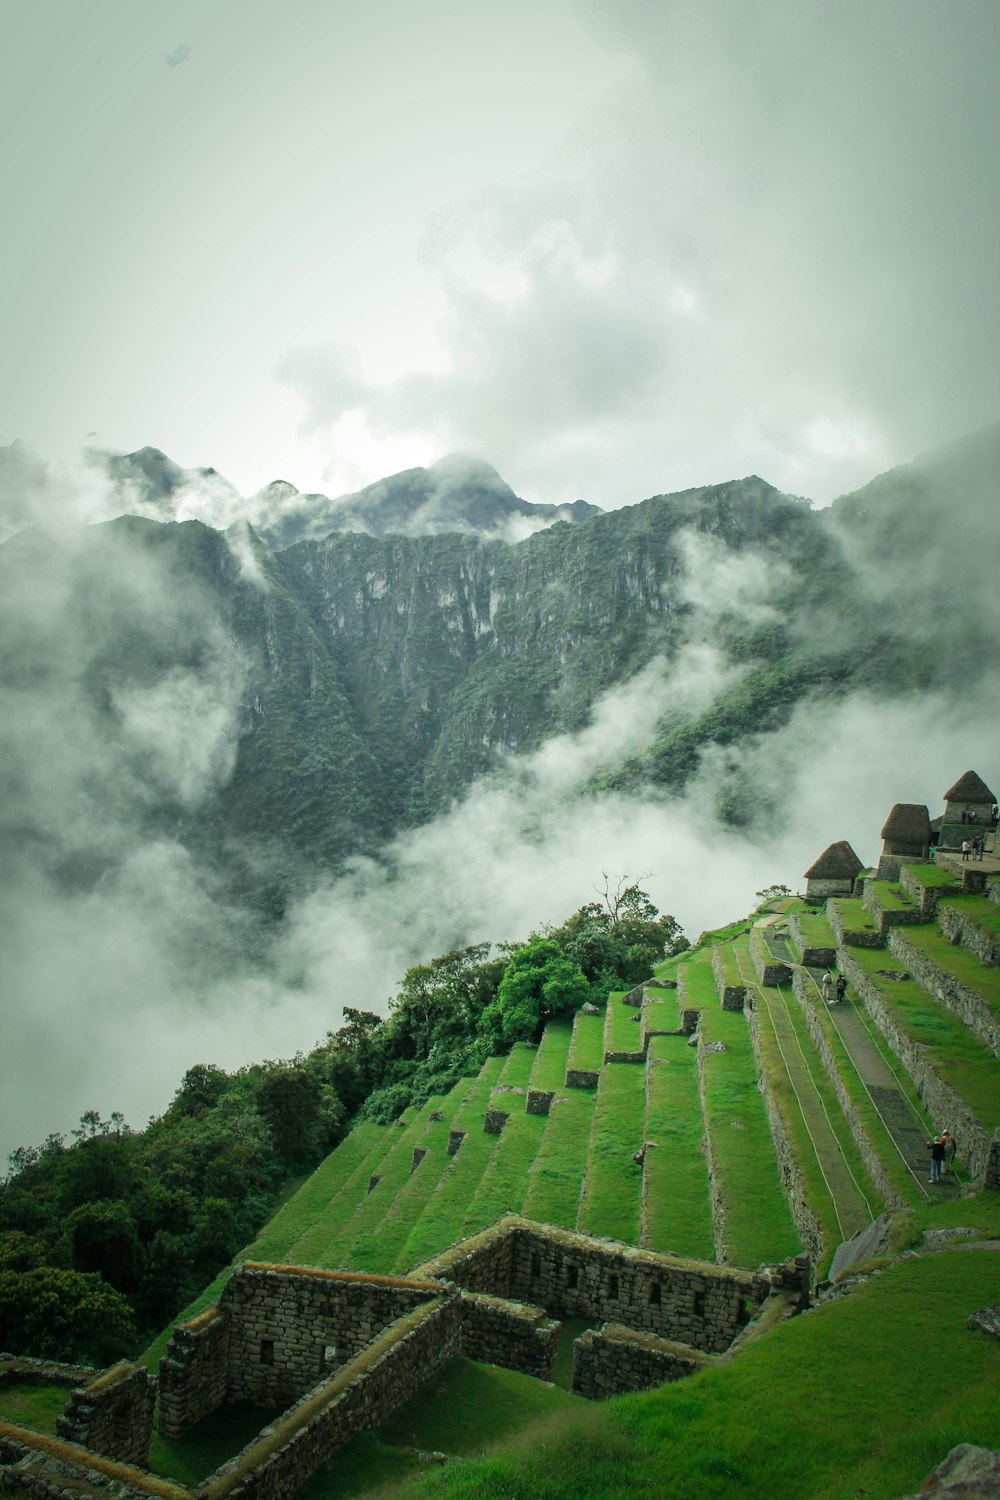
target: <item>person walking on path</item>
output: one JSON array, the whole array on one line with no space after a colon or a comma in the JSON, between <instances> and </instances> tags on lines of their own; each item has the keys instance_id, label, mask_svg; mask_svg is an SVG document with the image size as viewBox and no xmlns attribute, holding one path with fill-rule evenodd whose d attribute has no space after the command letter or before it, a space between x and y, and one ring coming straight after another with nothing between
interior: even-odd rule
<instances>
[{"instance_id":1,"label":"person walking on path","mask_svg":"<svg viewBox=\"0 0 1000 1500\"><path fill-rule=\"evenodd\" d=\"M929 1183L940 1183L945 1159L946 1147L943 1135L927 1143L931 1154Z\"/></svg>"},{"instance_id":2,"label":"person walking on path","mask_svg":"<svg viewBox=\"0 0 1000 1500\"><path fill-rule=\"evenodd\" d=\"M942 1132L942 1139L945 1148L944 1165L945 1170L954 1170L954 1164L957 1148L957 1142L955 1136L947 1129Z\"/></svg>"},{"instance_id":3,"label":"person walking on path","mask_svg":"<svg viewBox=\"0 0 1000 1500\"><path fill-rule=\"evenodd\" d=\"M970 842L967 838L962 841L962 861L965 862L969 861L971 846Z\"/></svg>"},{"instance_id":4,"label":"person walking on path","mask_svg":"<svg viewBox=\"0 0 1000 1500\"><path fill-rule=\"evenodd\" d=\"M836 987L836 997L838 1003L842 1003L845 997L847 986L847 980L845 974L841 973L837 976Z\"/></svg>"},{"instance_id":5,"label":"person walking on path","mask_svg":"<svg viewBox=\"0 0 1000 1500\"><path fill-rule=\"evenodd\" d=\"M829 1005L831 998L831 992L832 980L831 975L828 970L822 977L822 997L824 1002Z\"/></svg>"}]
</instances>

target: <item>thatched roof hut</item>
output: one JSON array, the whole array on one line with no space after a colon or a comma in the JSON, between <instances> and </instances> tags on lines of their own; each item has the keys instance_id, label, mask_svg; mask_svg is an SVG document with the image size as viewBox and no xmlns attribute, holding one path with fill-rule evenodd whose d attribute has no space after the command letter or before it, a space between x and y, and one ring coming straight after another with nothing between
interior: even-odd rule
<instances>
[{"instance_id":1,"label":"thatched roof hut","mask_svg":"<svg viewBox=\"0 0 1000 1500\"><path fill-rule=\"evenodd\" d=\"M895 804L881 830L881 836L886 844L886 852L906 853L919 851L926 856L930 835L930 819L926 805L910 804Z\"/></svg>"},{"instance_id":2,"label":"thatched roof hut","mask_svg":"<svg viewBox=\"0 0 1000 1500\"><path fill-rule=\"evenodd\" d=\"M981 804L992 806L997 800L994 794L985 784L976 772L968 769L944 795L944 803Z\"/></svg>"},{"instance_id":3,"label":"thatched roof hut","mask_svg":"<svg viewBox=\"0 0 1000 1500\"><path fill-rule=\"evenodd\" d=\"M848 841L838 841L827 848L805 874L807 880L848 879L852 881L865 868Z\"/></svg>"}]
</instances>

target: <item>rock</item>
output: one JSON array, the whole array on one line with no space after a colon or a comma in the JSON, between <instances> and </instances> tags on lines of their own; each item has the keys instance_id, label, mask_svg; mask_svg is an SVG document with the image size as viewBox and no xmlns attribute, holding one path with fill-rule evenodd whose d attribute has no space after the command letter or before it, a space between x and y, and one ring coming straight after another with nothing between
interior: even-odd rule
<instances>
[{"instance_id":1,"label":"rock","mask_svg":"<svg viewBox=\"0 0 1000 1500\"><path fill-rule=\"evenodd\" d=\"M1000 1339L1000 1304L978 1310L971 1314L967 1321L967 1327L979 1329L995 1338Z\"/></svg>"},{"instance_id":2,"label":"rock","mask_svg":"<svg viewBox=\"0 0 1000 1500\"><path fill-rule=\"evenodd\" d=\"M924 1230L922 1237L926 1247L931 1250L936 1250L957 1239L965 1238L973 1235L977 1232L971 1227L957 1227L941 1228L933 1227Z\"/></svg>"},{"instance_id":3,"label":"rock","mask_svg":"<svg viewBox=\"0 0 1000 1500\"><path fill-rule=\"evenodd\" d=\"M1000 1450L988 1450L969 1444L961 1444L951 1450L946 1457L924 1481L918 1494L901 1497L901 1500L916 1500L929 1495L948 1497L948 1500L1000 1500Z\"/></svg>"},{"instance_id":4,"label":"rock","mask_svg":"<svg viewBox=\"0 0 1000 1500\"><path fill-rule=\"evenodd\" d=\"M580 1009L580 1014L591 1015L597 1015L601 1014L600 1008L590 1002L586 1002Z\"/></svg>"},{"instance_id":5,"label":"rock","mask_svg":"<svg viewBox=\"0 0 1000 1500\"><path fill-rule=\"evenodd\" d=\"M720 1040L707 1044L704 1050L707 1053L723 1053L727 1051L726 1044Z\"/></svg>"}]
</instances>

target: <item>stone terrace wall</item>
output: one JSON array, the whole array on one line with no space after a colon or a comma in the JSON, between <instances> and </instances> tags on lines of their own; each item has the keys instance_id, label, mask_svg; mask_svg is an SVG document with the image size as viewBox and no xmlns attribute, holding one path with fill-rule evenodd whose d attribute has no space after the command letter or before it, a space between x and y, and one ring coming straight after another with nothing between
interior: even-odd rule
<instances>
[{"instance_id":1,"label":"stone terrace wall","mask_svg":"<svg viewBox=\"0 0 1000 1500\"><path fill-rule=\"evenodd\" d=\"M742 984L734 985L726 982L725 972L720 946L716 945L713 951L712 965L717 991L721 999L721 1005L723 1010L741 1011L744 1007L746 995L746 985Z\"/></svg>"},{"instance_id":2,"label":"stone terrace wall","mask_svg":"<svg viewBox=\"0 0 1000 1500\"><path fill-rule=\"evenodd\" d=\"M442 1275L459 1285L540 1306L554 1317L588 1317L597 1322L611 1321L681 1341L701 1350L725 1350L766 1299L772 1283L767 1275L666 1256L509 1216L491 1229L418 1269L421 1276ZM489 1288L476 1283L489 1279Z\"/></svg>"},{"instance_id":3,"label":"stone terrace wall","mask_svg":"<svg viewBox=\"0 0 1000 1500\"><path fill-rule=\"evenodd\" d=\"M791 977L791 970L787 964L773 957L767 947L766 942L759 928L753 928L750 935L749 952L761 986L771 986L787 984Z\"/></svg>"},{"instance_id":4,"label":"stone terrace wall","mask_svg":"<svg viewBox=\"0 0 1000 1500\"><path fill-rule=\"evenodd\" d=\"M996 1056L1000 1058L1000 1023L982 997L972 988L941 969L907 938L902 931L895 929L890 934L889 949L895 958L911 972L921 986L942 1003L959 1015L964 1022Z\"/></svg>"},{"instance_id":5,"label":"stone terrace wall","mask_svg":"<svg viewBox=\"0 0 1000 1500\"><path fill-rule=\"evenodd\" d=\"M192 1492L178 1484L149 1474L136 1467L101 1457L67 1441L30 1431L0 1419L0 1485L5 1493L28 1493L40 1500L108 1500L109 1495L139 1500L191 1500Z\"/></svg>"},{"instance_id":6,"label":"stone terrace wall","mask_svg":"<svg viewBox=\"0 0 1000 1500\"><path fill-rule=\"evenodd\" d=\"M221 1294L219 1306L230 1318L227 1369L227 1401L248 1401L272 1408L282 1408L316 1384L318 1380L360 1352L387 1326L440 1292L441 1287L404 1279L297 1267L274 1267L247 1262L233 1273Z\"/></svg>"},{"instance_id":7,"label":"stone terrace wall","mask_svg":"<svg viewBox=\"0 0 1000 1500\"><path fill-rule=\"evenodd\" d=\"M463 1292L461 1296L462 1354L473 1360L500 1365L545 1380L550 1380L557 1349L560 1324L549 1318L544 1309L475 1293Z\"/></svg>"},{"instance_id":8,"label":"stone terrace wall","mask_svg":"<svg viewBox=\"0 0 1000 1500\"><path fill-rule=\"evenodd\" d=\"M168 1437L179 1437L198 1421L222 1405L226 1399L230 1322L228 1314L214 1305L186 1322L176 1326L159 1365L159 1404L157 1424L161 1434Z\"/></svg>"},{"instance_id":9,"label":"stone terrace wall","mask_svg":"<svg viewBox=\"0 0 1000 1500\"><path fill-rule=\"evenodd\" d=\"M941 931L953 944L959 944L975 955L984 965L995 966L1000 960L1000 935L990 932L987 928L979 926L958 907L945 904L938 909L938 924Z\"/></svg>"},{"instance_id":10,"label":"stone terrace wall","mask_svg":"<svg viewBox=\"0 0 1000 1500\"><path fill-rule=\"evenodd\" d=\"M608 1324L600 1330L587 1330L575 1341L572 1386L573 1393L596 1400L631 1391L649 1389L694 1373L712 1362L712 1356L699 1353L682 1345L618 1325Z\"/></svg>"},{"instance_id":11,"label":"stone terrace wall","mask_svg":"<svg viewBox=\"0 0 1000 1500\"><path fill-rule=\"evenodd\" d=\"M442 1297L411 1312L380 1334L371 1347L330 1380L321 1382L238 1455L201 1484L196 1493L203 1500L285 1500L337 1449L358 1432L378 1427L449 1360L461 1351L461 1311L458 1295L442 1287Z\"/></svg>"},{"instance_id":12,"label":"stone terrace wall","mask_svg":"<svg viewBox=\"0 0 1000 1500\"><path fill-rule=\"evenodd\" d=\"M870 931L860 928L853 928L847 925L840 907L834 901L827 906L826 912L838 944L869 948L879 948L885 946L880 931Z\"/></svg>"},{"instance_id":13,"label":"stone terrace wall","mask_svg":"<svg viewBox=\"0 0 1000 1500\"><path fill-rule=\"evenodd\" d=\"M849 953L841 952L841 965L877 1026L905 1067L937 1130L948 1127L955 1136L958 1154L966 1164L972 1176L983 1183L987 1179L991 1157L991 1141L985 1130L964 1100L940 1077L926 1059L924 1047L896 1027L893 1015L883 1000L876 981L852 959Z\"/></svg>"},{"instance_id":14,"label":"stone terrace wall","mask_svg":"<svg viewBox=\"0 0 1000 1500\"><path fill-rule=\"evenodd\" d=\"M59 1437L79 1444L107 1458L143 1467L147 1464L158 1381L142 1366L121 1362L86 1385L75 1389L62 1415L57 1418L56 1429Z\"/></svg>"}]
</instances>

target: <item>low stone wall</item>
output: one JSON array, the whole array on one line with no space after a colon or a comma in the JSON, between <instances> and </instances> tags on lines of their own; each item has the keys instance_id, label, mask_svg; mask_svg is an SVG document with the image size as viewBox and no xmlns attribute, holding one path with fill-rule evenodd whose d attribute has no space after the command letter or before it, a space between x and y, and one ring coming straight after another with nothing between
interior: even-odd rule
<instances>
[{"instance_id":1,"label":"low stone wall","mask_svg":"<svg viewBox=\"0 0 1000 1500\"><path fill-rule=\"evenodd\" d=\"M576 1087L583 1088L596 1088L599 1082L600 1074L599 1070L567 1069L565 1076L565 1087L570 1088Z\"/></svg>"},{"instance_id":2,"label":"low stone wall","mask_svg":"<svg viewBox=\"0 0 1000 1500\"><path fill-rule=\"evenodd\" d=\"M792 946L801 963L807 967L820 968L828 968L835 963L837 948L808 945L796 914L792 914L789 919L790 937Z\"/></svg>"},{"instance_id":3,"label":"low stone wall","mask_svg":"<svg viewBox=\"0 0 1000 1500\"><path fill-rule=\"evenodd\" d=\"M179 1437L193 1425L223 1404L226 1399L230 1324L229 1316L215 1304L186 1322L176 1326L159 1365L159 1399L157 1423L160 1433L168 1437Z\"/></svg>"},{"instance_id":4,"label":"low stone wall","mask_svg":"<svg viewBox=\"0 0 1000 1500\"><path fill-rule=\"evenodd\" d=\"M826 1032L820 1021L818 1011L823 1002L816 999L807 976L797 971L793 982L794 992L803 1012L806 1024L847 1121L852 1137L872 1180L886 1206L893 1209L904 1209L907 1205L902 1196L893 1185L860 1117L856 1104L846 1089Z\"/></svg>"},{"instance_id":5,"label":"low stone wall","mask_svg":"<svg viewBox=\"0 0 1000 1500\"><path fill-rule=\"evenodd\" d=\"M841 952L841 966L876 1025L906 1069L937 1130L949 1128L955 1136L958 1154L974 1178L985 1183L991 1158L991 1144L989 1136L964 1100L940 1077L926 1059L925 1048L897 1027L874 979L853 960L849 953Z\"/></svg>"},{"instance_id":6,"label":"low stone wall","mask_svg":"<svg viewBox=\"0 0 1000 1500\"><path fill-rule=\"evenodd\" d=\"M573 1393L597 1400L627 1392L654 1388L666 1382L681 1379L713 1363L713 1357L680 1344L614 1324L608 1324L599 1330L587 1330L575 1341L572 1386Z\"/></svg>"},{"instance_id":7,"label":"low stone wall","mask_svg":"<svg viewBox=\"0 0 1000 1500\"><path fill-rule=\"evenodd\" d=\"M890 935L889 950L929 993L961 1017L964 1022L996 1056L1000 1058L1000 1022L982 997L969 986L941 969L908 939L902 931L894 929Z\"/></svg>"},{"instance_id":8,"label":"low stone wall","mask_svg":"<svg viewBox=\"0 0 1000 1500\"><path fill-rule=\"evenodd\" d=\"M196 1494L204 1500L221 1500L228 1496L245 1500L280 1500L292 1494L328 1457L358 1432L377 1427L457 1353L461 1343L461 1315L458 1295L442 1288L442 1296L403 1317L377 1337L371 1347L330 1380L319 1383L238 1455L199 1485Z\"/></svg>"},{"instance_id":9,"label":"low stone wall","mask_svg":"<svg viewBox=\"0 0 1000 1500\"><path fill-rule=\"evenodd\" d=\"M86 1384L102 1373L97 1367L69 1364L0 1352L0 1387L13 1383L76 1386Z\"/></svg>"},{"instance_id":10,"label":"low stone wall","mask_svg":"<svg viewBox=\"0 0 1000 1500\"><path fill-rule=\"evenodd\" d=\"M486 1111L484 1115L483 1129L485 1133L497 1135L501 1134L507 1122L510 1112L490 1106Z\"/></svg>"},{"instance_id":11,"label":"low stone wall","mask_svg":"<svg viewBox=\"0 0 1000 1500\"><path fill-rule=\"evenodd\" d=\"M589 1317L596 1322L619 1322L708 1351L723 1351L758 1310L773 1284L774 1275L670 1257L510 1216L419 1268L420 1276L442 1276L462 1287L541 1307L553 1317Z\"/></svg>"},{"instance_id":12,"label":"low stone wall","mask_svg":"<svg viewBox=\"0 0 1000 1500\"><path fill-rule=\"evenodd\" d=\"M879 948L884 946L884 941L880 932L851 927L846 924L843 912L834 901L827 906L827 915L839 946L847 945L868 948Z\"/></svg>"},{"instance_id":13,"label":"low stone wall","mask_svg":"<svg viewBox=\"0 0 1000 1500\"><path fill-rule=\"evenodd\" d=\"M863 904L878 924L879 935L884 943L891 928L902 926L923 924L928 920L919 906L900 908L884 905L881 898L882 893L874 881L866 885ZM893 877L884 877L880 875L880 879Z\"/></svg>"},{"instance_id":14,"label":"low stone wall","mask_svg":"<svg viewBox=\"0 0 1000 1500\"><path fill-rule=\"evenodd\" d=\"M637 1050L623 1051L606 1050L604 1054L604 1064L614 1062L640 1064L645 1061L646 1049L644 1046Z\"/></svg>"},{"instance_id":15,"label":"low stone wall","mask_svg":"<svg viewBox=\"0 0 1000 1500\"><path fill-rule=\"evenodd\" d=\"M752 1046L762 1085L761 1091L773 1143L783 1189L801 1242L808 1254L813 1265L819 1265L824 1251L821 1227L817 1216L807 1203L805 1185L800 1166L790 1143L780 1111L770 1089L766 1087L767 1073L761 1058L760 1023L756 1010L750 1009L747 1014Z\"/></svg>"},{"instance_id":16,"label":"low stone wall","mask_svg":"<svg viewBox=\"0 0 1000 1500\"><path fill-rule=\"evenodd\" d=\"M172 1481L160 1479L136 1467L102 1457L65 1440L34 1432L0 1419L0 1485L5 1493L27 1493L41 1500L105 1500L110 1495L146 1500L191 1500L192 1492Z\"/></svg>"},{"instance_id":17,"label":"low stone wall","mask_svg":"<svg viewBox=\"0 0 1000 1500\"><path fill-rule=\"evenodd\" d=\"M455 1155L460 1147L466 1136L466 1131L459 1129L450 1129L446 1151L449 1156Z\"/></svg>"},{"instance_id":18,"label":"low stone wall","mask_svg":"<svg viewBox=\"0 0 1000 1500\"><path fill-rule=\"evenodd\" d=\"M529 1088L526 1095L525 1109L527 1113L534 1114L549 1115L556 1091L546 1091Z\"/></svg>"},{"instance_id":19,"label":"low stone wall","mask_svg":"<svg viewBox=\"0 0 1000 1500\"><path fill-rule=\"evenodd\" d=\"M750 935L749 952L761 986L773 986L787 984L791 977L791 970L785 962L773 958L759 929L753 928Z\"/></svg>"},{"instance_id":20,"label":"low stone wall","mask_svg":"<svg viewBox=\"0 0 1000 1500\"><path fill-rule=\"evenodd\" d=\"M717 991L720 997L722 1009L727 1010L739 1011L744 1008L746 993L746 984L732 984L727 982L720 948L717 944L713 951L713 972Z\"/></svg>"},{"instance_id":21,"label":"low stone wall","mask_svg":"<svg viewBox=\"0 0 1000 1500\"><path fill-rule=\"evenodd\" d=\"M100 1455L125 1463L145 1467L148 1457L158 1382L144 1367L123 1361L88 1383L75 1388L62 1414L56 1419L56 1430L59 1437L79 1444Z\"/></svg>"},{"instance_id":22,"label":"low stone wall","mask_svg":"<svg viewBox=\"0 0 1000 1500\"><path fill-rule=\"evenodd\" d=\"M949 895L948 888L924 883L922 867L909 865L901 869L899 879L901 887L911 896L918 905L922 914L925 919L932 919L936 914L939 901Z\"/></svg>"},{"instance_id":23,"label":"low stone wall","mask_svg":"<svg viewBox=\"0 0 1000 1500\"><path fill-rule=\"evenodd\" d=\"M1000 935L979 926L958 907L942 904L938 910L938 926L951 943L960 945L973 954L985 965L994 966L1000 961Z\"/></svg>"},{"instance_id":24,"label":"low stone wall","mask_svg":"<svg viewBox=\"0 0 1000 1500\"><path fill-rule=\"evenodd\" d=\"M461 1353L471 1359L510 1368L543 1380L550 1380L557 1350L560 1324L549 1317L544 1309L478 1293L462 1292L461 1297Z\"/></svg>"}]
</instances>

